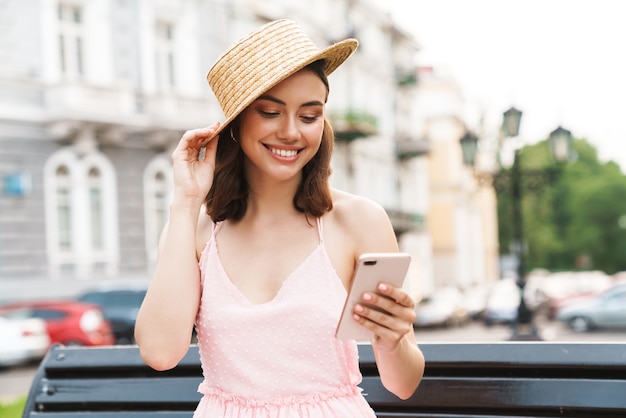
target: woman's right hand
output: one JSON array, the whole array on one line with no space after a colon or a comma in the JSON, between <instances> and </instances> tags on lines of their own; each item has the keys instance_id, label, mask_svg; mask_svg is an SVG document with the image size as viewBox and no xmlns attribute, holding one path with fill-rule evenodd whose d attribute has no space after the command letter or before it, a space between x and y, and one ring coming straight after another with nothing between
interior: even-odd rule
<instances>
[{"instance_id":1,"label":"woman's right hand","mask_svg":"<svg viewBox=\"0 0 626 418\"><path fill-rule=\"evenodd\" d=\"M202 204L212 185L215 166L215 159L218 141L218 136L211 138L220 125L218 121L212 126L188 131L184 133L171 156L173 165L174 187L174 200L190 201ZM206 146L204 160L199 160L201 149Z\"/></svg>"}]
</instances>

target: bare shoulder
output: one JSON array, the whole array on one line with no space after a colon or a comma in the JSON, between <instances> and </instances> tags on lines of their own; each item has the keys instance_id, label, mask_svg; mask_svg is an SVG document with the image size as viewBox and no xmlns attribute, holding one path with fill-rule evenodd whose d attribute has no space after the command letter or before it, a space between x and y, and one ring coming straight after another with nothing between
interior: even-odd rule
<instances>
[{"instance_id":1,"label":"bare shoulder","mask_svg":"<svg viewBox=\"0 0 626 418\"><path fill-rule=\"evenodd\" d=\"M387 214L382 206L368 198L333 189L333 206L337 216L344 218L346 222L367 220L374 221L387 218Z\"/></svg>"},{"instance_id":2,"label":"bare shoulder","mask_svg":"<svg viewBox=\"0 0 626 418\"><path fill-rule=\"evenodd\" d=\"M374 252L397 251L397 241L387 213L383 207L370 199L341 191L333 190L333 217L336 224L346 234L355 240L355 247L359 253L366 252Z\"/></svg>"}]
</instances>

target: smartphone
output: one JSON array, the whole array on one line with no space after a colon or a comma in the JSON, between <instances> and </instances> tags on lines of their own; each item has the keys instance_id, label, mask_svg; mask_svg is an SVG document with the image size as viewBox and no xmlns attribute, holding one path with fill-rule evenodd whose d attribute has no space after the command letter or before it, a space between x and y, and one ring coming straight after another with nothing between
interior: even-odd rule
<instances>
[{"instance_id":1,"label":"smartphone","mask_svg":"<svg viewBox=\"0 0 626 418\"><path fill-rule=\"evenodd\" d=\"M352 317L354 306L357 302L365 305L362 300L363 292L370 292L379 294L377 287L382 281L396 287L402 287L411 259L409 254L395 252L393 253L365 253L360 256L353 277L351 287L348 293L336 331L336 338L344 340L370 341L374 336L372 332L355 321Z\"/></svg>"}]
</instances>

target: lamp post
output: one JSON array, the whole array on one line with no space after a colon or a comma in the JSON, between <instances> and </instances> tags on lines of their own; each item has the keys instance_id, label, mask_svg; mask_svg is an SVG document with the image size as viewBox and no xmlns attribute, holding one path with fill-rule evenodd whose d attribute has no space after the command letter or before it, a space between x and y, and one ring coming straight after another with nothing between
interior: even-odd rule
<instances>
[{"instance_id":1,"label":"lamp post","mask_svg":"<svg viewBox=\"0 0 626 418\"><path fill-rule=\"evenodd\" d=\"M512 219L513 223L514 251L517 261L516 276L517 274L517 283L520 290L520 298L514 332L512 339L519 339L520 334L519 330L520 326L531 327L530 336L525 339L538 339L535 328L532 326L533 318L532 312L528 307L525 301L524 295L525 283L525 270L523 220L522 201L522 176L520 164L520 147L515 147L514 154L510 177L510 183L513 213ZM513 138L518 136L521 122L522 112L513 107L503 113L503 118L502 132L505 138Z\"/></svg>"},{"instance_id":2,"label":"lamp post","mask_svg":"<svg viewBox=\"0 0 626 418\"><path fill-rule=\"evenodd\" d=\"M525 256L522 203L523 191L522 178L527 176L545 178L550 176L550 170L522 170L520 160L520 149L518 146L514 152L511 170L508 176L510 192L512 200L512 214L514 242L514 251L517 261L516 274L521 296L512 340L540 340L533 323L533 313L528 307L524 298L524 293L526 281ZM559 162L567 161L571 157L572 139L571 132L560 126L550 133L550 148L552 156ZM503 113L503 122L498 140L500 141L518 136L522 112L513 107ZM475 159L479 140L474 134L467 132L460 140L463 153L464 164L472 166L475 164ZM519 328L530 328L530 332L521 332ZM495 181L494 186L498 187Z\"/></svg>"}]
</instances>

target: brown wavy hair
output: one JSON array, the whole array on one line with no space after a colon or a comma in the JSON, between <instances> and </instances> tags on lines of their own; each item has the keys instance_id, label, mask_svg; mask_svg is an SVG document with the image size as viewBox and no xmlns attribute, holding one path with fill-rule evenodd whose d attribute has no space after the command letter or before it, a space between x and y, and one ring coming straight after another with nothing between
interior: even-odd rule
<instances>
[{"instance_id":1,"label":"brown wavy hair","mask_svg":"<svg viewBox=\"0 0 626 418\"><path fill-rule=\"evenodd\" d=\"M231 131L238 132L238 117L220 133L216 156L215 172L212 186L205 200L206 212L214 222L220 222L228 219L239 220L243 217L247 209L247 202L249 191L249 186L246 180L244 170L244 154L239 144L231 139ZM328 119L324 116L324 125L320 147L317 153L303 168L302 178L293 200L294 207L309 217L320 217L332 208L332 201L329 183L329 177L331 173L330 161L334 145L334 132ZM328 93L329 85L324 66L324 60L319 60L303 68L309 70L317 75L325 85Z\"/></svg>"}]
</instances>

